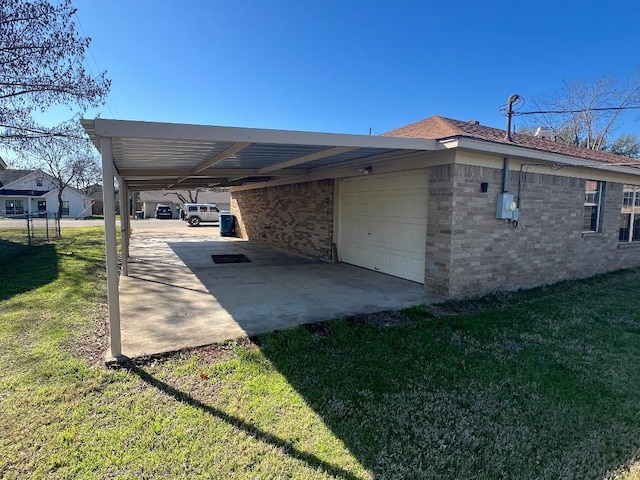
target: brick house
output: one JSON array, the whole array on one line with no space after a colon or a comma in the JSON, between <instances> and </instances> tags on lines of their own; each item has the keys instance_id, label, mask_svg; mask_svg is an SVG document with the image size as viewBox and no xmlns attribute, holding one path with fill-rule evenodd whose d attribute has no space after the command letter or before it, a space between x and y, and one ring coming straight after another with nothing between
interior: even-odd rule
<instances>
[{"instance_id":1,"label":"brick house","mask_svg":"<svg viewBox=\"0 0 640 480\"><path fill-rule=\"evenodd\" d=\"M448 297L477 295L500 290L513 290L640 265L640 160L564 145L545 138L514 133L469 122L435 116L377 136L369 136L96 119L81 122L103 156L103 168L117 176L124 198L132 191L227 187L231 192L231 211L235 215L238 235L327 262L336 260L421 283L426 290Z\"/></svg>"},{"instance_id":2,"label":"brick house","mask_svg":"<svg viewBox=\"0 0 640 480\"><path fill-rule=\"evenodd\" d=\"M338 260L423 283L427 290L449 297L477 295L494 291L526 288L570 278L584 277L621 268L640 266L640 167L640 161L566 145L543 138L514 133L508 141L503 130L435 116L389 132L382 136L435 140L445 148L434 152L423 152L400 160L372 161L357 169L328 171L325 178L293 183L286 180L232 188L232 213L236 215L239 234L245 238L263 242L321 260L330 260L337 252ZM515 213L496 211L497 198L515 201Z\"/></svg>"},{"instance_id":3,"label":"brick house","mask_svg":"<svg viewBox=\"0 0 640 480\"><path fill-rule=\"evenodd\" d=\"M232 213L237 217L237 233L246 239L265 243L323 261L340 261L423 284L426 291L449 297L473 296L500 290L526 288L570 278L579 278L627 267L640 267L640 160L560 144L548 139L516 134L507 135L504 130L435 116L378 136L370 136L100 119L82 120L83 127L101 153L104 178L117 177L120 202L127 202L132 192L208 188L230 188ZM121 356L118 276L128 276L129 241L131 232L130 217L123 217L120 265L118 261L114 183L106 180L104 187L106 258L112 357Z\"/></svg>"}]
</instances>

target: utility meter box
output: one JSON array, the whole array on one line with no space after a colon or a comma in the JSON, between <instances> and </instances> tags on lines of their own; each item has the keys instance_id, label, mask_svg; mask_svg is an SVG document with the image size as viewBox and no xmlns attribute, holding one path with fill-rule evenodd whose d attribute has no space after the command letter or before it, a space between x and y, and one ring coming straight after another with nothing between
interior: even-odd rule
<instances>
[{"instance_id":1,"label":"utility meter box","mask_svg":"<svg viewBox=\"0 0 640 480\"><path fill-rule=\"evenodd\" d=\"M497 196L496 209L496 218L517 221L519 217L519 210L515 201L514 200L514 195L510 193L502 193Z\"/></svg>"}]
</instances>

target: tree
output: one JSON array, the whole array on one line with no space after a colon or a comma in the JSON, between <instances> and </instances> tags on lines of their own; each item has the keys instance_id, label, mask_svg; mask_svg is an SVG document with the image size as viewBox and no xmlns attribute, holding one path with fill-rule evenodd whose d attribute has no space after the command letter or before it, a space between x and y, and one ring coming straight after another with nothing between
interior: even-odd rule
<instances>
[{"instance_id":1,"label":"tree","mask_svg":"<svg viewBox=\"0 0 640 480\"><path fill-rule=\"evenodd\" d=\"M614 78L598 77L591 83L578 79L563 83L563 87L552 94L534 98L533 103L535 112L522 112L533 114L525 120L528 127L543 126L552 130L558 142L579 146L594 150L611 149L607 146L615 145L617 141L613 139L616 130L625 113L640 107L640 68L633 78L625 81L620 81Z\"/></svg>"},{"instance_id":2,"label":"tree","mask_svg":"<svg viewBox=\"0 0 640 480\"><path fill-rule=\"evenodd\" d=\"M69 137L48 137L32 138L24 151L31 165L41 169L52 178L52 187L57 190L58 204L57 217L61 218L63 209L62 196L64 189L73 184L80 185L85 181L89 182L95 179L97 164L93 147L88 140L74 136Z\"/></svg>"},{"instance_id":3,"label":"tree","mask_svg":"<svg viewBox=\"0 0 640 480\"><path fill-rule=\"evenodd\" d=\"M173 194L177 196L177 197L183 204L190 203L198 203L198 194L205 189L198 188L194 190L186 190L186 194L188 195L188 201L181 191L164 192L164 196Z\"/></svg>"},{"instance_id":4,"label":"tree","mask_svg":"<svg viewBox=\"0 0 640 480\"><path fill-rule=\"evenodd\" d=\"M618 155L636 158L640 157L640 142L635 134L627 134L619 137L612 143L606 146L605 150Z\"/></svg>"},{"instance_id":5,"label":"tree","mask_svg":"<svg viewBox=\"0 0 640 480\"><path fill-rule=\"evenodd\" d=\"M97 188L101 188L100 184L102 181L102 172L98 157L94 154L95 150L89 148L86 154L79 156L77 160L76 173L72 180L71 185L89 195L93 194Z\"/></svg>"},{"instance_id":6,"label":"tree","mask_svg":"<svg viewBox=\"0 0 640 480\"><path fill-rule=\"evenodd\" d=\"M55 5L46 0L1 0L0 5L0 144L7 146L23 146L31 139L46 136L57 136L74 135L70 122L51 128L39 126L32 116L36 113L43 112L55 105L69 105L83 110L103 104L110 88L110 81L106 77L106 71L92 77L83 64L85 53L90 43L90 38L80 36L75 29L73 18L76 11L71 4L71 0L64 0Z\"/></svg>"}]
</instances>

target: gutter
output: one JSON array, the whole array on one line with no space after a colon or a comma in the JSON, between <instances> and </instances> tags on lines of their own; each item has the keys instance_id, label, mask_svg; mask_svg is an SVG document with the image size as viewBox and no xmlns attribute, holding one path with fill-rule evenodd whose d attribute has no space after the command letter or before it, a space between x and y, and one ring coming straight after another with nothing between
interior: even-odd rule
<instances>
[{"instance_id":1,"label":"gutter","mask_svg":"<svg viewBox=\"0 0 640 480\"><path fill-rule=\"evenodd\" d=\"M517 157L523 159L547 162L554 165L580 167L589 168L620 173L636 176L640 176L640 168L634 168L627 165L629 164L615 164L593 160L583 159L575 157L559 154L513 145L508 145L467 138L454 138L441 141L441 144L448 149L453 149L457 148L498 155L504 157L508 157L512 158Z\"/></svg>"}]
</instances>

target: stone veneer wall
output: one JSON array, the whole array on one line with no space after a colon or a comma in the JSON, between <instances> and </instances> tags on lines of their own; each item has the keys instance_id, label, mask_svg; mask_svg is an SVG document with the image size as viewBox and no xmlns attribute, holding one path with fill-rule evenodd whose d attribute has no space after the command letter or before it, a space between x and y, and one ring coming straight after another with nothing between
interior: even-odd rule
<instances>
[{"instance_id":1,"label":"stone veneer wall","mask_svg":"<svg viewBox=\"0 0 640 480\"><path fill-rule=\"evenodd\" d=\"M521 181L521 197L520 220L518 229L511 228L506 221L495 218L496 195L502 190L502 170L457 164L451 166L452 212L450 224L451 238L438 238L440 232L447 232L446 221L439 224L440 231L427 235L427 285L435 284L438 292L452 297L471 296L501 290L510 290L533 287L566 279L581 278L622 268L640 266L640 245L620 245L618 241L620 213L622 202L622 183L607 182L605 186L604 202L601 212L601 233L582 233L585 180L554 175L510 172L509 191L517 196L519 176ZM434 244L430 249L445 252L450 248L451 258L448 267L441 267L442 259L429 257L431 238ZM480 182L489 182L489 192L481 193ZM438 214L438 201L442 204L443 215L445 202L436 196L434 210ZM448 286L437 284L440 277L449 281ZM442 194L446 190L442 180ZM430 265L435 272L429 273Z\"/></svg>"},{"instance_id":2,"label":"stone veneer wall","mask_svg":"<svg viewBox=\"0 0 640 480\"><path fill-rule=\"evenodd\" d=\"M231 192L231 213L236 216L236 233L239 237L254 241L262 242L315 259L329 261L331 257L333 226L334 180L322 180L295 184Z\"/></svg>"}]
</instances>

